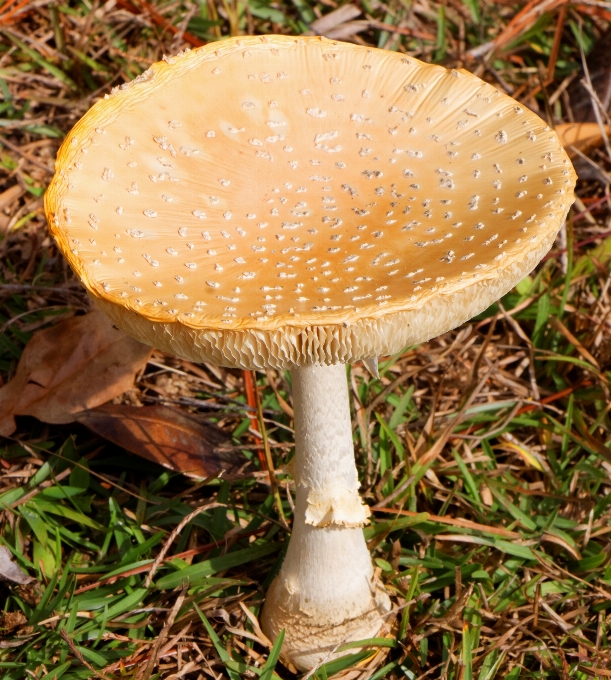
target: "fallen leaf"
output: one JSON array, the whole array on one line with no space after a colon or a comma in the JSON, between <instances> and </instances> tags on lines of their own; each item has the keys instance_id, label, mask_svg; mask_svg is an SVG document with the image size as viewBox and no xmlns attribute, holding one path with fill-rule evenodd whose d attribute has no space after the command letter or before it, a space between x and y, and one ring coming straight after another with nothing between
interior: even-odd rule
<instances>
[{"instance_id":1,"label":"fallen leaf","mask_svg":"<svg viewBox=\"0 0 611 680\"><path fill-rule=\"evenodd\" d=\"M585 153L591 148L602 144L603 139L600 126L596 123L570 123L556 125L555 130L562 144L571 158L577 155L571 147ZM611 136L611 130L608 126L604 126L607 136Z\"/></svg>"},{"instance_id":2,"label":"fallen leaf","mask_svg":"<svg viewBox=\"0 0 611 680\"><path fill-rule=\"evenodd\" d=\"M354 36L361 32L368 30L371 26L371 22L367 20L358 20L356 21L350 21L342 23L338 26L325 32L324 36L333 40L349 40L354 38Z\"/></svg>"},{"instance_id":3,"label":"fallen leaf","mask_svg":"<svg viewBox=\"0 0 611 680\"><path fill-rule=\"evenodd\" d=\"M35 580L20 568L17 563L13 561L12 555L9 549L4 546L0 546L0 580L23 585L27 584Z\"/></svg>"},{"instance_id":4,"label":"fallen leaf","mask_svg":"<svg viewBox=\"0 0 611 680\"><path fill-rule=\"evenodd\" d=\"M0 612L0 637L14 637L10 640L0 639L0 649L5 649L17 647L22 645L29 641L33 636L33 627L27 625L28 620L24 614L20 611L12 612Z\"/></svg>"},{"instance_id":5,"label":"fallen leaf","mask_svg":"<svg viewBox=\"0 0 611 680\"><path fill-rule=\"evenodd\" d=\"M9 436L16 428L14 415L31 415L46 423L65 423L73 421L75 413L98 406L118 396L131 387L137 372L146 364L152 349L132 339L123 332L115 329L105 315L96 310L81 316L74 316L50 328L35 333L23 352L14 378L0 390L0 435Z\"/></svg>"},{"instance_id":6,"label":"fallen leaf","mask_svg":"<svg viewBox=\"0 0 611 680\"><path fill-rule=\"evenodd\" d=\"M0 211L1 211L8 207L26 193L26 191L20 184L16 184L3 191L0 195Z\"/></svg>"},{"instance_id":7,"label":"fallen leaf","mask_svg":"<svg viewBox=\"0 0 611 680\"><path fill-rule=\"evenodd\" d=\"M18 611L16 612L2 612L0 615L0 634L5 635L13 633L17 629L21 628L26 624L28 620L22 612Z\"/></svg>"},{"instance_id":8,"label":"fallen leaf","mask_svg":"<svg viewBox=\"0 0 611 680\"><path fill-rule=\"evenodd\" d=\"M17 647L21 646L33 638L34 636L33 634L29 634L25 637L12 640L0 640L0 649L4 649Z\"/></svg>"},{"instance_id":9,"label":"fallen leaf","mask_svg":"<svg viewBox=\"0 0 611 680\"><path fill-rule=\"evenodd\" d=\"M223 470L231 472L245 461L239 454L218 449L231 443L230 437L221 429L209 423L203 423L180 411L166 406L154 406L138 407L109 404L77 414L76 420L100 436L135 454L175 471L200 479L214 475Z\"/></svg>"},{"instance_id":10,"label":"fallen leaf","mask_svg":"<svg viewBox=\"0 0 611 680\"><path fill-rule=\"evenodd\" d=\"M347 4L339 7L311 23L310 28L315 34L328 36L330 32L336 29L341 25L354 19L360 15L363 11L358 7L351 4Z\"/></svg>"}]
</instances>

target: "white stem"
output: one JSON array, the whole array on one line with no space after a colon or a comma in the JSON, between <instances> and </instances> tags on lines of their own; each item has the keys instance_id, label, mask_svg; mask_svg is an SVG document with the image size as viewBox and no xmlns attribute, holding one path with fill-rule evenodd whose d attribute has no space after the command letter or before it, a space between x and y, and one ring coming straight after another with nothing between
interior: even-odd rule
<instances>
[{"instance_id":1,"label":"white stem","mask_svg":"<svg viewBox=\"0 0 611 680\"><path fill-rule=\"evenodd\" d=\"M296 500L292 536L281 570L269 589L262 617L264 631L273 639L284 628L286 632L282 655L302 671L331 658L336 647L346 642L375 636L386 622L383 616L390 610L390 601L381 584L375 579L371 560L361 528L366 523L369 511L358 496L358 479L354 458L347 383L344 364L328 366L314 366L292 369L295 418L295 456L293 470L296 486Z\"/></svg>"}]
</instances>

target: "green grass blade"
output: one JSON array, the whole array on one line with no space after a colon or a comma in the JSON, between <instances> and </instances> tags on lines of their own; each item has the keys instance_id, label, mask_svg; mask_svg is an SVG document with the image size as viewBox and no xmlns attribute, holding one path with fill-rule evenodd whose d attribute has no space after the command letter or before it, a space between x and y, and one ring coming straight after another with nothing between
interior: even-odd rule
<instances>
[{"instance_id":1,"label":"green grass blade","mask_svg":"<svg viewBox=\"0 0 611 680\"><path fill-rule=\"evenodd\" d=\"M279 634L270 652L267 660L262 670L260 677L261 680L272 680L275 674L274 671L280 656L281 650L285 635L284 628Z\"/></svg>"},{"instance_id":2,"label":"green grass blade","mask_svg":"<svg viewBox=\"0 0 611 680\"><path fill-rule=\"evenodd\" d=\"M276 542L234 551L223 556L212 558L169 574L159 579L156 584L157 588L163 590L171 589L185 584L192 585L199 583L207 577L224 570L254 561L273 553L279 549L280 545Z\"/></svg>"},{"instance_id":3,"label":"green grass blade","mask_svg":"<svg viewBox=\"0 0 611 680\"><path fill-rule=\"evenodd\" d=\"M38 52L29 47L17 37L9 31L0 29L0 33L13 43L36 63L49 73L55 77L73 91L78 89L76 83L60 69L55 66L42 57Z\"/></svg>"},{"instance_id":4,"label":"green grass blade","mask_svg":"<svg viewBox=\"0 0 611 680\"><path fill-rule=\"evenodd\" d=\"M349 649L368 647L376 647L395 648L397 645L397 641L393 638L381 638L376 637L355 641L347 643L341 646L337 651L345 651Z\"/></svg>"},{"instance_id":5,"label":"green grass blade","mask_svg":"<svg viewBox=\"0 0 611 680\"><path fill-rule=\"evenodd\" d=\"M229 675L230 680L240 680L240 675L234 670L230 668L227 664L232 661L232 660L221 642L218 636L201 610L195 602L193 605L197 612L220 658L226 665L227 674Z\"/></svg>"}]
</instances>

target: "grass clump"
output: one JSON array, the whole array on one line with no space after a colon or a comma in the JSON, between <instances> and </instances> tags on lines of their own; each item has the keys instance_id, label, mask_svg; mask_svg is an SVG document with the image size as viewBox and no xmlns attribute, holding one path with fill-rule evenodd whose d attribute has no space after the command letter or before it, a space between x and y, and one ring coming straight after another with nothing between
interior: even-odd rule
<instances>
[{"instance_id":1,"label":"grass clump","mask_svg":"<svg viewBox=\"0 0 611 680\"><path fill-rule=\"evenodd\" d=\"M362 678L471 680L604 677L611 672L608 638L611 608L611 463L609 294L610 268L608 172L610 160L603 148L587 152L571 217L547 260L502 300L464 327L380 362L380 381L355 364L349 371L356 450L365 499L374 511L366 535L376 566L400 611L392 640L371 640L368 649L322 666L313 676L322 680L357 665ZM258 422L245 396L246 373L185 362L156 352L123 404L171 404L217 424L232 436L236 460L250 464L231 476L194 481L130 455L76 424L48 425L21 417L16 435L0 446L1 543L33 581L21 584L4 583L0 631L0 673L5 680L96 678L294 678L257 627L265 590L281 564L293 513L291 479L283 467L293 455L290 375L272 371L254 376L264 416ZM88 305L46 232L41 200L61 138L90 105L114 86L137 76L165 53L241 33L307 34L326 20L325 34L469 69L536 110L552 125L578 119L574 84L580 80L581 50L592 65L607 35L610 14L600 3L575 6L552 2L546 12L499 2L361 3L347 21L334 21L335 2L143 2L25 4L9 0L0 6L0 253L0 374L6 383L32 333ZM265 425L279 484L276 496L260 463L260 425Z\"/></svg>"}]
</instances>

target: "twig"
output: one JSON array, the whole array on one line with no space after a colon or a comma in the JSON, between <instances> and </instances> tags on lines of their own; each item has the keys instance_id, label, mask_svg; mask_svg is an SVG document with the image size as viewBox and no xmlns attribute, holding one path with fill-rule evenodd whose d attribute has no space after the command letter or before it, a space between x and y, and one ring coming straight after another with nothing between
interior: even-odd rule
<instances>
[{"instance_id":1,"label":"twig","mask_svg":"<svg viewBox=\"0 0 611 680\"><path fill-rule=\"evenodd\" d=\"M430 514L427 521L461 527L508 538L518 539L522 537L517 532L509 530L503 527L496 527L482 524L465 519ZM383 512L398 515L412 517L416 517L422 514L414 511L410 511L398 508L386 508L374 506L373 510L377 512Z\"/></svg>"},{"instance_id":2,"label":"twig","mask_svg":"<svg viewBox=\"0 0 611 680\"><path fill-rule=\"evenodd\" d=\"M11 10L5 13L0 16L0 23L6 23L8 19L12 18L16 14L23 8L27 5L30 0L22 0L18 5ZM6 4L9 5L13 4L13 1Z\"/></svg>"},{"instance_id":3,"label":"twig","mask_svg":"<svg viewBox=\"0 0 611 680\"><path fill-rule=\"evenodd\" d=\"M145 580L143 586L148 589L159 566L163 561L174 539L181 533L182 529L198 515L207 510L219 507L228 507L223 503L213 502L197 508L186 516L173 530L159 553L152 564Z\"/></svg>"},{"instance_id":4,"label":"twig","mask_svg":"<svg viewBox=\"0 0 611 680\"><path fill-rule=\"evenodd\" d=\"M605 108L602 104L592 84L581 39L579 45L584 75L584 79L580 81L582 85L589 95L591 99L593 113L600 129L601 134L607 153L609 159L611 159L611 146L602 119L603 115L607 119L607 123L611 124Z\"/></svg>"},{"instance_id":5,"label":"twig","mask_svg":"<svg viewBox=\"0 0 611 680\"><path fill-rule=\"evenodd\" d=\"M144 573L149 565L145 564L140 566L100 578L99 580L81 587L73 592L77 595L115 582L119 579ZM222 541L215 541L210 543L198 546L197 548L187 550L164 559L164 562L176 559L183 559L207 552L222 545ZM241 532L232 535L233 538L243 539L260 534L262 531L261 527L254 530ZM274 519L265 517L270 523L279 524ZM263 531L268 530L264 526Z\"/></svg>"},{"instance_id":6,"label":"twig","mask_svg":"<svg viewBox=\"0 0 611 680\"><path fill-rule=\"evenodd\" d=\"M587 362L591 363L594 367L600 371L600 365L598 362L586 348L557 317L551 315L548 319L548 323L557 330L571 343Z\"/></svg>"},{"instance_id":7,"label":"twig","mask_svg":"<svg viewBox=\"0 0 611 680\"><path fill-rule=\"evenodd\" d=\"M167 19L160 14L153 6L144 0L133 0L133 4L127 0L118 0L117 4L133 14L141 14L143 8L149 14L153 23L168 31L173 35L179 34L179 29L175 26ZM185 30L182 35L183 40L195 47L205 46L205 42Z\"/></svg>"},{"instance_id":8,"label":"twig","mask_svg":"<svg viewBox=\"0 0 611 680\"><path fill-rule=\"evenodd\" d=\"M275 500L276 508L281 523L288 529L282 506L282 503L274 470L274 466L264 421L260 395L255 387L254 394L257 411L257 416L259 423L259 429L262 438L266 465L272 491Z\"/></svg>"},{"instance_id":9,"label":"twig","mask_svg":"<svg viewBox=\"0 0 611 680\"><path fill-rule=\"evenodd\" d=\"M38 161L25 152L24 152L16 145L8 141L5 137L0 136L0 145L2 145L21 156L30 163L43 170L50 175L54 175L54 170L43 164Z\"/></svg>"},{"instance_id":10,"label":"twig","mask_svg":"<svg viewBox=\"0 0 611 680\"><path fill-rule=\"evenodd\" d=\"M581 241L574 244L573 248L577 249L581 247L595 242L601 239L611 235L611 230L606 230L608 231L601 232L592 237ZM547 255L540 261L543 263L549 259L557 257L561 254L566 251L558 250Z\"/></svg>"},{"instance_id":11,"label":"twig","mask_svg":"<svg viewBox=\"0 0 611 680\"><path fill-rule=\"evenodd\" d=\"M525 342L529 353L529 371L531 387L533 395L536 401L540 401L540 394L536 380L536 374L534 362L534 348L532 343L515 319L507 313L500 299L497 303L500 310L506 320L513 329L517 336Z\"/></svg>"},{"instance_id":12,"label":"twig","mask_svg":"<svg viewBox=\"0 0 611 680\"><path fill-rule=\"evenodd\" d=\"M179 397L173 400L168 398L145 396L142 398L157 403L176 403L189 406L196 406L200 408L216 411L220 411L228 413L237 413L245 411L254 413L256 409L245 404L239 405L230 405L219 404L213 401L187 397ZM266 415L271 416L277 415L277 411L271 411L266 409L262 412ZM223 399L230 402L234 400L223 397L223 395L218 395L214 398ZM252 447L256 446L260 448L260 444L256 444Z\"/></svg>"},{"instance_id":13,"label":"twig","mask_svg":"<svg viewBox=\"0 0 611 680\"><path fill-rule=\"evenodd\" d=\"M64 628L59 631L61 636L65 641L73 653L84 666L90 671L98 678L102 680L110 680L107 676L100 673L87 661L78 649L74 642L73 642Z\"/></svg>"},{"instance_id":14,"label":"twig","mask_svg":"<svg viewBox=\"0 0 611 680\"><path fill-rule=\"evenodd\" d=\"M243 369L243 378L245 391L248 405L251 411L249 417L251 425L250 429L253 433L254 442L259 446L256 450L262 469L265 469L266 463L265 453L261 446L262 442L257 420L257 400L255 394L257 389L256 380L256 375L252 370Z\"/></svg>"},{"instance_id":15,"label":"twig","mask_svg":"<svg viewBox=\"0 0 611 680\"><path fill-rule=\"evenodd\" d=\"M52 286L23 284L16 284L0 283L0 294L7 293L7 294L24 293L32 291L51 292L61 294L85 294L85 290L80 284L72 286Z\"/></svg>"},{"instance_id":16,"label":"twig","mask_svg":"<svg viewBox=\"0 0 611 680\"><path fill-rule=\"evenodd\" d=\"M184 601L186 594L186 588L183 588L181 593L177 598L171 611L151 651L149 659L143 674L140 680L149 680L153 670L157 662L160 650L167 638L169 631L174 623L177 615Z\"/></svg>"},{"instance_id":17,"label":"twig","mask_svg":"<svg viewBox=\"0 0 611 680\"><path fill-rule=\"evenodd\" d=\"M43 482L34 489L9 505L9 508L13 509L34 497L45 489L55 484L71 474L72 470L71 466L57 475L51 480L47 480Z\"/></svg>"},{"instance_id":18,"label":"twig","mask_svg":"<svg viewBox=\"0 0 611 680\"><path fill-rule=\"evenodd\" d=\"M448 440L453 436L455 427L459 425L465 413L492 374L492 370L488 370L470 394L452 420L446 427L435 442L417 461L420 467L427 466L440 456ZM403 481L395 490L380 502L373 506L371 510L380 510L402 495L416 479L416 474L411 474L408 478Z\"/></svg>"},{"instance_id":19,"label":"twig","mask_svg":"<svg viewBox=\"0 0 611 680\"><path fill-rule=\"evenodd\" d=\"M13 317L0 327L0 335L3 335L10 326L17 321L22 318L29 315L33 314L37 312L53 310L58 309L67 309L66 305L54 305L50 306L32 309L17 315Z\"/></svg>"}]
</instances>

